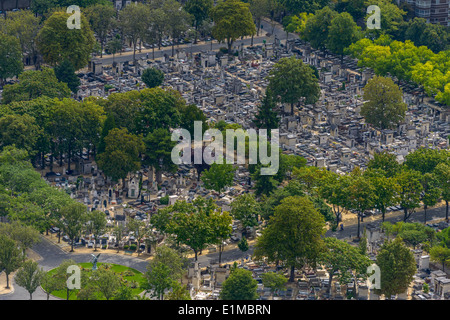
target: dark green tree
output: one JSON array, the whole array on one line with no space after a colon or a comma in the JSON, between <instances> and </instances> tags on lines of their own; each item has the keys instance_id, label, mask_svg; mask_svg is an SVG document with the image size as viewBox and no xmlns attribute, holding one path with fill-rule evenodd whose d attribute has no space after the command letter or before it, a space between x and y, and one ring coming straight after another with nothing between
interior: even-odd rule
<instances>
[{"instance_id":1,"label":"dark green tree","mask_svg":"<svg viewBox=\"0 0 450 320\"><path fill-rule=\"evenodd\" d=\"M73 93L77 93L79 85L81 84L79 77L75 74L75 70L73 66L70 61L66 60L62 62L54 68L56 79L57 77L58 81L66 83L69 88Z\"/></svg>"}]
</instances>

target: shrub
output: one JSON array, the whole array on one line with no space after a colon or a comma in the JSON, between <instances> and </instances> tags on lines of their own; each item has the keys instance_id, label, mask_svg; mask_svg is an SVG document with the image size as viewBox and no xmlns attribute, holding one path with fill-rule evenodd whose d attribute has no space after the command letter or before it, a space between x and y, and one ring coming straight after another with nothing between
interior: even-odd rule
<instances>
[{"instance_id":1,"label":"shrub","mask_svg":"<svg viewBox=\"0 0 450 320\"><path fill-rule=\"evenodd\" d=\"M169 201L169 196L167 195L161 198L160 199L160 204L163 205L168 205Z\"/></svg>"}]
</instances>

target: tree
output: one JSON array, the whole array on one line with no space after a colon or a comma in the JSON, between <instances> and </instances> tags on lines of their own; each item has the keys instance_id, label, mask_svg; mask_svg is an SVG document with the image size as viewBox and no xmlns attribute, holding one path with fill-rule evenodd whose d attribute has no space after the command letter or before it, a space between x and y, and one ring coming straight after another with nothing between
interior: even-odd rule
<instances>
[{"instance_id":1,"label":"tree","mask_svg":"<svg viewBox=\"0 0 450 320\"><path fill-rule=\"evenodd\" d=\"M122 45L119 34L117 34L116 37L115 37L108 42L106 44L106 48L105 48L107 52L108 53L113 55L113 66L115 62L115 60L114 62L115 54L121 51L122 49Z\"/></svg>"},{"instance_id":2,"label":"tree","mask_svg":"<svg viewBox=\"0 0 450 320\"><path fill-rule=\"evenodd\" d=\"M261 172L261 167L263 167L263 165L257 165L253 172L250 171L251 177L255 182L254 187L256 195L263 195L261 194L268 196L276 189L279 183L274 177L273 175L262 175Z\"/></svg>"},{"instance_id":3,"label":"tree","mask_svg":"<svg viewBox=\"0 0 450 320\"><path fill-rule=\"evenodd\" d=\"M327 236L324 240L325 241L326 249L320 255L319 262L327 271L329 275L328 295L330 292L333 279L335 276L340 284L344 284L349 283L353 276L353 273L360 276L365 275L367 268L370 264L369 258L359 252L359 249L341 240Z\"/></svg>"},{"instance_id":4,"label":"tree","mask_svg":"<svg viewBox=\"0 0 450 320\"><path fill-rule=\"evenodd\" d=\"M18 221L13 221L10 223L0 223L0 234L6 235L11 239L15 241L19 249L22 250L22 255L25 259L27 249L32 247L34 244L39 243L40 239L40 235L38 231L34 227L27 225L25 225Z\"/></svg>"},{"instance_id":5,"label":"tree","mask_svg":"<svg viewBox=\"0 0 450 320\"><path fill-rule=\"evenodd\" d=\"M218 163L214 162L209 169L204 171L201 178L206 188L215 190L220 194L224 188L233 184L233 181L235 169L232 164Z\"/></svg>"},{"instance_id":6,"label":"tree","mask_svg":"<svg viewBox=\"0 0 450 320\"><path fill-rule=\"evenodd\" d=\"M225 240L231 236L232 232L232 218L228 212L220 210L216 210L209 214L210 232L211 238L209 242L218 245L219 249L219 264L221 263L222 253L224 248L224 244Z\"/></svg>"},{"instance_id":7,"label":"tree","mask_svg":"<svg viewBox=\"0 0 450 320\"><path fill-rule=\"evenodd\" d=\"M193 16L194 20L195 32L195 37L194 44L198 43L197 42L198 30L205 20L208 20L210 12L213 7L213 0L188 0L185 5L184 9Z\"/></svg>"},{"instance_id":8,"label":"tree","mask_svg":"<svg viewBox=\"0 0 450 320\"><path fill-rule=\"evenodd\" d=\"M23 257L15 241L0 233L0 270L3 270L6 276L6 289L9 289L9 275L13 272L17 270L21 266L23 259Z\"/></svg>"},{"instance_id":9,"label":"tree","mask_svg":"<svg viewBox=\"0 0 450 320\"><path fill-rule=\"evenodd\" d=\"M172 286L171 291L168 292L165 298L165 300L192 300L189 292L186 285L182 285L178 282L174 282Z\"/></svg>"},{"instance_id":10,"label":"tree","mask_svg":"<svg viewBox=\"0 0 450 320\"><path fill-rule=\"evenodd\" d=\"M305 197L287 197L281 201L281 204L275 208L275 213L270 219L261 236L257 238L254 252L254 256L258 258L266 257L270 262L282 261L286 266L290 267L290 282L294 281L294 272L296 267L300 268L307 264L310 265L315 265L319 254L323 248L323 241L321 238L325 231L324 226L325 224L323 216L315 209L311 201Z\"/></svg>"},{"instance_id":11,"label":"tree","mask_svg":"<svg viewBox=\"0 0 450 320\"><path fill-rule=\"evenodd\" d=\"M315 12L314 16L308 19L305 26L304 35L305 40L310 42L311 46L316 49L325 49L328 40L329 32L332 21L338 14L337 12L333 10L327 6Z\"/></svg>"},{"instance_id":12,"label":"tree","mask_svg":"<svg viewBox=\"0 0 450 320\"><path fill-rule=\"evenodd\" d=\"M328 37L326 41L326 45L328 49L337 54L341 55L341 62L343 61L344 53L344 49L353 43L360 39L360 27L357 26L352 17L348 12L344 12L339 14L334 18L331 21L328 32Z\"/></svg>"},{"instance_id":13,"label":"tree","mask_svg":"<svg viewBox=\"0 0 450 320\"><path fill-rule=\"evenodd\" d=\"M24 56L27 56L31 59L32 63L36 63L37 53L35 39L38 33L40 26L40 19L34 15L31 11L27 10L20 10L15 12L9 12L4 21L3 20L4 25L3 30L6 34L14 37L19 40L21 49Z\"/></svg>"},{"instance_id":14,"label":"tree","mask_svg":"<svg viewBox=\"0 0 450 320\"><path fill-rule=\"evenodd\" d=\"M413 279L413 277L416 272L416 263L412 252L405 246L400 238L396 238L395 240L389 242L385 242L381 248L376 258L376 263L380 269L381 282L380 284L381 288L374 291L380 294L384 294L388 299L393 295L399 294L405 292Z\"/></svg>"},{"instance_id":15,"label":"tree","mask_svg":"<svg viewBox=\"0 0 450 320\"><path fill-rule=\"evenodd\" d=\"M97 245L99 242L98 238L106 229L106 224L107 222L105 213L97 210L95 210L89 213L88 222L92 231L95 241L94 251L96 251Z\"/></svg>"},{"instance_id":16,"label":"tree","mask_svg":"<svg viewBox=\"0 0 450 320\"><path fill-rule=\"evenodd\" d=\"M146 68L142 73L142 81L146 84L148 88L152 88L160 86L163 83L164 79L164 74L161 70L154 68Z\"/></svg>"},{"instance_id":17,"label":"tree","mask_svg":"<svg viewBox=\"0 0 450 320\"><path fill-rule=\"evenodd\" d=\"M71 248L70 252L73 252L74 243L76 238L80 236L86 216L86 211L87 211L86 207L82 203L75 202L66 207L62 208L61 213L61 222L62 229L69 239L71 244Z\"/></svg>"},{"instance_id":18,"label":"tree","mask_svg":"<svg viewBox=\"0 0 450 320\"><path fill-rule=\"evenodd\" d=\"M243 226L244 230L248 227L254 227L258 225L258 216L261 210L259 202L256 200L254 195L250 193L244 193L244 194L237 196L231 204L231 213L234 219L239 220Z\"/></svg>"},{"instance_id":19,"label":"tree","mask_svg":"<svg viewBox=\"0 0 450 320\"><path fill-rule=\"evenodd\" d=\"M215 233L220 225L215 223L218 219L211 219L212 213L220 209L214 203L212 199L206 200L198 196L191 204L185 201L177 201L175 204L161 210L151 218L151 224L158 230L167 234L176 236L176 243L186 245L194 251L196 261L198 253L205 248L207 244L217 243L217 239L221 237Z\"/></svg>"},{"instance_id":20,"label":"tree","mask_svg":"<svg viewBox=\"0 0 450 320\"><path fill-rule=\"evenodd\" d=\"M269 1L267 0L253 0L249 1L250 5L249 9L252 15L256 26L256 31L257 29L256 35L259 36L260 28L261 30L261 22L263 17L268 15L269 13Z\"/></svg>"},{"instance_id":21,"label":"tree","mask_svg":"<svg viewBox=\"0 0 450 320\"><path fill-rule=\"evenodd\" d=\"M15 276L15 280L17 284L27 290L30 295L30 300L32 300L32 295L39 286L40 286L41 280L45 273L42 268L40 270L36 261L28 260L24 262L22 267L18 271Z\"/></svg>"},{"instance_id":22,"label":"tree","mask_svg":"<svg viewBox=\"0 0 450 320\"><path fill-rule=\"evenodd\" d=\"M422 179L421 175L419 172L412 170L401 170L395 178L396 182L399 187L399 205L403 208L404 214L404 222L413 214L416 208L420 207L420 196L423 188L421 183Z\"/></svg>"},{"instance_id":23,"label":"tree","mask_svg":"<svg viewBox=\"0 0 450 320\"><path fill-rule=\"evenodd\" d=\"M384 175L384 171L381 172L373 169L369 169L364 172L364 175L368 177L370 183L374 188L374 193L373 204L375 209L382 213L382 221L384 222L386 212L389 207L394 205L399 201L396 195L398 192L398 186L395 182L395 179Z\"/></svg>"},{"instance_id":24,"label":"tree","mask_svg":"<svg viewBox=\"0 0 450 320\"><path fill-rule=\"evenodd\" d=\"M168 130L164 128L158 128L153 131L146 136L144 140L146 151L146 156L144 159L144 163L153 167L156 173L156 180L161 183L162 175L162 171L175 172L177 167L173 162L171 156L172 149L176 146L176 142L171 140L171 136Z\"/></svg>"},{"instance_id":25,"label":"tree","mask_svg":"<svg viewBox=\"0 0 450 320\"><path fill-rule=\"evenodd\" d=\"M243 252L244 253L249 250L249 247L248 242L246 238L247 237L242 237L240 241L238 242L238 246L239 250Z\"/></svg>"},{"instance_id":26,"label":"tree","mask_svg":"<svg viewBox=\"0 0 450 320\"><path fill-rule=\"evenodd\" d=\"M151 292L153 297L157 297L161 300L163 300L165 291L172 288L174 280L172 277L171 271L169 267L163 263L159 261L155 262L151 261L147 267L147 271L145 274L147 281L144 286L147 292Z\"/></svg>"},{"instance_id":27,"label":"tree","mask_svg":"<svg viewBox=\"0 0 450 320\"><path fill-rule=\"evenodd\" d=\"M376 171L383 170L381 171L386 177L391 178L398 174L400 170L400 164L397 162L396 155L385 151L381 153L374 153L374 158L370 159L367 165L369 169L378 170Z\"/></svg>"},{"instance_id":28,"label":"tree","mask_svg":"<svg viewBox=\"0 0 450 320\"><path fill-rule=\"evenodd\" d=\"M61 82L66 83L69 88L73 93L77 93L79 85L81 84L79 77L75 74L75 70L73 66L70 61L66 60L62 61L59 65L55 66L54 70L56 78Z\"/></svg>"},{"instance_id":29,"label":"tree","mask_svg":"<svg viewBox=\"0 0 450 320\"><path fill-rule=\"evenodd\" d=\"M428 207L435 206L438 202L442 192L437 177L432 173L426 173L422 175L422 182L423 190L421 194L421 197L424 209L424 225L427 221L427 211Z\"/></svg>"},{"instance_id":30,"label":"tree","mask_svg":"<svg viewBox=\"0 0 450 320\"><path fill-rule=\"evenodd\" d=\"M141 3L133 3L128 5L119 12L119 25L123 33L124 37L132 43L133 47L133 61L136 61L135 57L136 47L140 38L142 41L142 36L146 31L149 27L150 7Z\"/></svg>"},{"instance_id":31,"label":"tree","mask_svg":"<svg viewBox=\"0 0 450 320\"><path fill-rule=\"evenodd\" d=\"M214 38L221 42L226 41L228 48L228 54L232 55L232 46L235 40L241 37L255 35L256 29L249 7L249 5L238 0L225 0L218 3L211 11L211 15L214 22L214 26L212 32Z\"/></svg>"},{"instance_id":32,"label":"tree","mask_svg":"<svg viewBox=\"0 0 450 320\"><path fill-rule=\"evenodd\" d=\"M450 159L450 152L444 149L440 150L421 148L419 148L413 152L409 153L405 158L405 166L410 169L417 171L423 174L427 173L431 173L435 170L436 166L442 163L449 163Z\"/></svg>"},{"instance_id":33,"label":"tree","mask_svg":"<svg viewBox=\"0 0 450 320\"><path fill-rule=\"evenodd\" d=\"M402 101L402 92L394 82L389 78L375 76L375 77L368 81L367 85L364 88L364 100L366 101L361 108L361 115L365 117L366 122L381 130L386 129L393 129L404 119L407 108L406 104Z\"/></svg>"},{"instance_id":34,"label":"tree","mask_svg":"<svg viewBox=\"0 0 450 320\"><path fill-rule=\"evenodd\" d=\"M0 84L2 87L4 82L7 78L11 78L20 74L23 69L22 54L19 40L15 37L3 34L0 33Z\"/></svg>"},{"instance_id":35,"label":"tree","mask_svg":"<svg viewBox=\"0 0 450 320\"><path fill-rule=\"evenodd\" d=\"M140 244L143 238L147 236L149 232L149 229L147 225L144 221L140 221L135 219L130 218L127 223L127 228L129 232L133 232L133 234L135 238L137 243L136 248L136 252L138 252L138 256L140 253Z\"/></svg>"},{"instance_id":36,"label":"tree","mask_svg":"<svg viewBox=\"0 0 450 320\"><path fill-rule=\"evenodd\" d=\"M52 291L63 289L63 285L56 275L52 274L51 274L47 272L42 277L40 283L41 287L43 288L46 293L47 299L48 301Z\"/></svg>"},{"instance_id":37,"label":"tree","mask_svg":"<svg viewBox=\"0 0 450 320\"><path fill-rule=\"evenodd\" d=\"M42 130L36 123L35 118L25 114L23 115L6 115L0 118L0 144L2 147L10 145L14 145L18 148L26 150L31 155L35 154L37 140L40 134L42 134Z\"/></svg>"},{"instance_id":38,"label":"tree","mask_svg":"<svg viewBox=\"0 0 450 320\"><path fill-rule=\"evenodd\" d=\"M287 281L286 277L282 274L277 273L273 272L266 272L261 275L263 286L271 289L272 296L276 291L282 290L285 288Z\"/></svg>"},{"instance_id":39,"label":"tree","mask_svg":"<svg viewBox=\"0 0 450 320\"><path fill-rule=\"evenodd\" d=\"M403 16L407 13L402 10L395 4L387 0L376 0L374 1L366 1L365 3L366 7L370 5L377 5L380 9L380 13L382 17L381 22L381 29L371 29L367 30L370 36L371 34L378 35L381 33L389 34L390 35L394 35L398 32L401 22L403 22ZM368 13L365 20L370 16Z\"/></svg>"},{"instance_id":40,"label":"tree","mask_svg":"<svg viewBox=\"0 0 450 320\"><path fill-rule=\"evenodd\" d=\"M331 173L326 175L320 184L319 189L319 195L324 199L332 206L332 209L336 219L336 228L342 217L342 213L344 208L348 207L349 195L350 176L348 175L341 176L341 175L335 173Z\"/></svg>"},{"instance_id":41,"label":"tree","mask_svg":"<svg viewBox=\"0 0 450 320\"><path fill-rule=\"evenodd\" d=\"M351 177L350 182L348 189L348 194L349 196L347 205L349 209L352 209L356 211L358 220L357 238L360 238L360 223L362 218L365 211L373 208L374 204L375 188L368 179L361 175L356 175Z\"/></svg>"},{"instance_id":42,"label":"tree","mask_svg":"<svg viewBox=\"0 0 450 320\"><path fill-rule=\"evenodd\" d=\"M280 120L277 115L276 108L276 102L270 90L271 89L267 89L264 97L262 101L258 106L258 112L255 116L253 122L258 129L266 129L269 137L271 133L271 129L275 129L279 128L279 124Z\"/></svg>"},{"instance_id":43,"label":"tree","mask_svg":"<svg viewBox=\"0 0 450 320\"><path fill-rule=\"evenodd\" d=\"M42 96L46 96L50 98L57 98L61 99L70 97L70 90L66 83L58 81L58 80L53 69L44 67L42 71L38 70L36 71L32 70L24 71L19 77L19 82L14 84L5 86L3 94L2 101L5 105L15 101L26 101L35 99Z\"/></svg>"},{"instance_id":44,"label":"tree","mask_svg":"<svg viewBox=\"0 0 450 320\"><path fill-rule=\"evenodd\" d=\"M173 279L178 279L176 278L182 279L185 272L184 267L186 263L186 257L176 250L171 248L166 245L156 248L154 256L152 262L160 262L169 268L171 275Z\"/></svg>"},{"instance_id":45,"label":"tree","mask_svg":"<svg viewBox=\"0 0 450 320\"><path fill-rule=\"evenodd\" d=\"M52 65L55 65L65 60L70 61L75 69L79 70L87 65L95 42L95 38L87 20L82 13L80 19L81 29L68 29L67 24L68 18L72 15L69 13L56 11L45 22L37 37L37 41L38 51L42 54L44 61Z\"/></svg>"},{"instance_id":46,"label":"tree","mask_svg":"<svg viewBox=\"0 0 450 320\"><path fill-rule=\"evenodd\" d=\"M268 88L272 91L273 95L283 103L291 103L291 115L294 115L294 104L298 104L303 97L306 104L313 104L319 99L320 93L320 89L318 84L318 80L314 75L313 70L301 61L303 60L293 57L288 58L282 58L275 64L269 73L268 79L269 83Z\"/></svg>"},{"instance_id":47,"label":"tree","mask_svg":"<svg viewBox=\"0 0 450 320\"><path fill-rule=\"evenodd\" d=\"M450 196L450 165L448 165L444 163L440 163L435 167L434 171L442 190L442 196L441 194L442 199L446 202L446 220L448 221L449 206Z\"/></svg>"},{"instance_id":48,"label":"tree","mask_svg":"<svg viewBox=\"0 0 450 320\"><path fill-rule=\"evenodd\" d=\"M108 34L115 25L115 21L116 11L113 6L106 5L100 4L95 4L97 5L89 6L86 10L86 17L90 24L91 28L95 33L100 42L101 48L101 53L100 57L102 57L104 47Z\"/></svg>"},{"instance_id":49,"label":"tree","mask_svg":"<svg viewBox=\"0 0 450 320\"><path fill-rule=\"evenodd\" d=\"M445 247L439 246L435 246L431 248L430 252L430 256L431 260L437 262L442 263L442 269L445 273L445 263L449 261L450 259L450 249Z\"/></svg>"},{"instance_id":50,"label":"tree","mask_svg":"<svg viewBox=\"0 0 450 320\"><path fill-rule=\"evenodd\" d=\"M168 33L172 39L172 56L174 56L174 47L176 41L178 43L180 36L190 27L188 26L191 25L192 17L187 11L185 11L179 2L175 0L167 0L163 2L162 8L165 13L165 16L167 20L167 29Z\"/></svg>"},{"instance_id":51,"label":"tree","mask_svg":"<svg viewBox=\"0 0 450 320\"><path fill-rule=\"evenodd\" d=\"M121 286L121 281L120 276L113 271L108 269L100 268L93 272L92 277L95 284L96 289L103 294L106 300L110 300L114 296Z\"/></svg>"},{"instance_id":52,"label":"tree","mask_svg":"<svg viewBox=\"0 0 450 320\"><path fill-rule=\"evenodd\" d=\"M141 137L129 133L127 129L123 128L124 129L113 128L105 138L105 151L98 155L97 163L101 169L105 174L113 179L113 181L123 180L127 177L128 173L139 170L141 165L139 154L144 151L144 145Z\"/></svg>"},{"instance_id":53,"label":"tree","mask_svg":"<svg viewBox=\"0 0 450 320\"><path fill-rule=\"evenodd\" d=\"M188 130L193 137L194 133L194 127L195 121L202 121L202 135L207 130L209 126L208 127L207 119L203 111L194 104L190 104L188 105L184 104L179 106L178 108L180 115L180 123L179 127Z\"/></svg>"},{"instance_id":54,"label":"tree","mask_svg":"<svg viewBox=\"0 0 450 320\"><path fill-rule=\"evenodd\" d=\"M220 294L221 300L256 300L258 296L257 291L257 281L252 278L252 272L247 270L241 269L236 269L230 273L230 275L222 284L222 289Z\"/></svg>"},{"instance_id":55,"label":"tree","mask_svg":"<svg viewBox=\"0 0 450 320\"><path fill-rule=\"evenodd\" d=\"M54 276L57 280L58 284L58 289L61 290L66 290L66 300L68 300L72 292L73 294L73 289L68 289L70 288L66 285L67 281L71 275L71 274L67 272L67 270L70 266L77 265L77 263L72 259L67 259L62 261L60 265L56 268L56 271ZM81 281L85 280L87 280L82 278Z\"/></svg>"}]
</instances>

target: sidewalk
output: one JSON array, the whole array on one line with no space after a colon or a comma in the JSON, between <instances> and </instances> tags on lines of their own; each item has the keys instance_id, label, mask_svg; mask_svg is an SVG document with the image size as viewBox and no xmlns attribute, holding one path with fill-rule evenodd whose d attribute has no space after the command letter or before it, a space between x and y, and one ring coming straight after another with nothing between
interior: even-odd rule
<instances>
[{"instance_id":1,"label":"sidewalk","mask_svg":"<svg viewBox=\"0 0 450 320\"><path fill-rule=\"evenodd\" d=\"M353 213L342 213L342 223L344 223L344 228L347 226L356 226L358 223L357 215ZM364 217L363 223L370 222L382 221L382 217L381 213L372 216ZM385 213L385 220L388 218L399 217L403 217L404 213L403 211L393 211ZM435 206L427 209L430 210L438 208L445 207L445 202L443 201ZM415 212L412 217L414 217L418 214L423 214L423 207L419 207ZM431 213L428 218L428 222L432 221ZM438 220L445 220L445 218L439 218Z\"/></svg>"},{"instance_id":2,"label":"sidewalk","mask_svg":"<svg viewBox=\"0 0 450 320\"><path fill-rule=\"evenodd\" d=\"M4 272L0 272L0 295L9 294L14 292L14 282L13 280L17 270L9 275L9 287L7 290L6 285L6 275ZM30 259L34 261L38 261L42 259L42 257L32 250L31 249L27 249L26 254L28 259Z\"/></svg>"}]
</instances>

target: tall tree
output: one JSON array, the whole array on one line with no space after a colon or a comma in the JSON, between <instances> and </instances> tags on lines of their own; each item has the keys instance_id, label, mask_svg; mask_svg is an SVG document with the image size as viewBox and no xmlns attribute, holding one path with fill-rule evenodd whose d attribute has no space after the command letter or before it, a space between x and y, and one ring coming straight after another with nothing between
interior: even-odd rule
<instances>
[{"instance_id":1,"label":"tall tree","mask_svg":"<svg viewBox=\"0 0 450 320\"><path fill-rule=\"evenodd\" d=\"M360 253L358 249L344 241L331 237L327 237L324 239L326 247L325 251L321 253L319 260L329 274L329 283L327 291L329 295L331 289L331 285L334 277L336 277L339 283L343 285L349 283L353 276L361 277L365 275L367 268L370 265L370 261L368 257Z\"/></svg>"},{"instance_id":2,"label":"tall tree","mask_svg":"<svg viewBox=\"0 0 450 320\"><path fill-rule=\"evenodd\" d=\"M211 15L215 25L214 26L212 31L214 38L221 42L226 40L229 55L232 55L232 46L235 40L241 37L255 35L256 29L249 7L249 5L239 0L225 0L218 3L211 11Z\"/></svg>"},{"instance_id":3,"label":"tall tree","mask_svg":"<svg viewBox=\"0 0 450 320\"><path fill-rule=\"evenodd\" d=\"M112 6L100 4L95 4L97 5L89 6L86 10L86 17L90 24L91 28L95 33L100 42L101 48L101 53L100 57L102 57L103 53L104 46L109 33L115 25L115 21L116 11Z\"/></svg>"},{"instance_id":4,"label":"tall tree","mask_svg":"<svg viewBox=\"0 0 450 320\"><path fill-rule=\"evenodd\" d=\"M30 296L30 300L32 300L32 295L35 291L40 285L42 279L45 273L41 267L39 270L37 262L30 260L28 260L23 263L22 267L18 270L15 276L15 280L17 284L27 290Z\"/></svg>"},{"instance_id":5,"label":"tall tree","mask_svg":"<svg viewBox=\"0 0 450 320\"><path fill-rule=\"evenodd\" d=\"M220 163L213 163L209 169L203 172L201 178L206 188L214 190L220 194L226 186L231 186L233 182L235 169L232 164Z\"/></svg>"},{"instance_id":6,"label":"tall tree","mask_svg":"<svg viewBox=\"0 0 450 320\"><path fill-rule=\"evenodd\" d=\"M76 238L80 236L86 219L87 213L86 215L87 210L86 206L77 202L75 202L66 207L62 208L61 213L61 222L62 220L61 226L64 232L68 236L71 246L70 252L73 252L74 243Z\"/></svg>"},{"instance_id":7,"label":"tall tree","mask_svg":"<svg viewBox=\"0 0 450 320\"><path fill-rule=\"evenodd\" d=\"M160 70L156 68L146 68L142 73L142 77L141 75L142 80L147 86L148 88L152 88L160 86L163 83L164 79L164 73Z\"/></svg>"},{"instance_id":8,"label":"tall tree","mask_svg":"<svg viewBox=\"0 0 450 320\"><path fill-rule=\"evenodd\" d=\"M24 57L30 57L30 62L35 64L37 59L37 51L35 39L37 36L40 26L40 19L34 15L31 11L27 10L21 10L14 12L9 12L4 21L3 31L8 35L16 37L19 40L22 51Z\"/></svg>"},{"instance_id":9,"label":"tall tree","mask_svg":"<svg viewBox=\"0 0 450 320\"><path fill-rule=\"evenodd\" d=\"M237 196L231 204L231 213L234 219L239 220L243 226L244 230L248 227L254 227L258 225L258 216L261 210L260 205L253 194L249 193L247 193Z\"/></svg>"},{"instance_id":10,"label":"tall tree","mask_svg":"<svg viewBox=\"0 0 450 320\"><path fill-rule=\"evenodd\" d=\"M14 84L5 86L2 98L3 104L8 104L15 101L26 101L35 99L42 96L46 96L50 98L57 98L61 99L70 97L70 90L66 83L60 82L56 76L54 70L50 68L44 68L41 70L28 70L19 75L19 82Z\"/></svg>"},{"instance_id":11,"label":"tall tree","mask_svg":"<svg viewBox=\"0 0 450 320\"><path fill-rule=\"evenodd\" d=\"M257 291L257 282L252 276L252 272L248 270L242 269L236 269L231 272L229 277L222 283L222 289L220 294L221 300L256 300L258 296Z\"/></svg>"},{"instance_id":12,"label":"tall tree","mask_svg":"<svg viewBox=\"0 0 450 320\"><path fill-rule=\"evenodd\" d=\"M421 183L422 177L420 173L416 171L412 170L403 170L396 175L395 180L399 187L399 203L402 208L404 212L404 216L403 221L405 222L414 212L416 208L420 207L420 196L423 188Z\"/></svg>"},{"instance_id":13,"label":"tall tree","mask_svg":"<svg viewBox=\"0 0 450 320\"><path fill-rule=\"evenodd\" d=\"M449 206L450 196L450 164L440 163L442 164L438 164L435 168L434 171L439 182L442 190L442 198L446 203L446 220L448 221Z\"/></svg>"},{"instance_id":14,"label":"tall tree","mask_svg":"<svg viewBox=\"0 0 450 320\"><path fill-rule=\"evenodd\" d=\"M98 155L97 164L98 162L99 167L105 174L113 179L113 181L117 181L125 179L130 172L139 170L141 166L140 157L140 153L144 151L144 144L141 137L129 133L127 129L123 129L113 128L105 138L105 151Z\"/></svg>"},{"instance_id":15,"label":"tall tree","mask_svg":"<svg viewBox=\"0 0 450 320\"><path fill-rule=\"evenodd\" d=\"M73 93L77 93L78 89L79 85L80 87L81 82L79 78L75 73L75 69L71 63L70 61L66 60L62 61L59 65L55 66L54 70L56 78L61 82L66 83L69 88Z\"/></svg>"},{"instance_id":16,"label":"tall tree","mask_svg":"<svg viewBox=\"0 0 450 320\"><path fill-rule=\"evenodd\" d=\"M281 204L275 208L275 214L270 219L268 225L256 242L254 253L255 257L267 257L271 262L281 261L290 268L290 282L294 282L295 268L301 268L307 264L313 266L317 261L318 255L323 249L323 241L321 237L325 231L324 226L325 224L323 216L315 209L311 201L304 197L287 197L281 201Z\"/></svg>"},{"instance_id":17,"label":"tall tree","mask_svg":"<svg viewBox=\"0 0 450 320\"><path fill-rule=\"evenodd\" d=\"M171 140L170 134L168 130L164 128L156 129L145 137L144 141L146 150L146 156L144 160L144 163L152 166L156 173L156 178L158 182L161 182L162 176L162 172L165 171L172 172L176 171L177 166L173 162L171 156L172 150L176 144L176 142Z\"/></svg>"},{"instance_id":18,"label":"tall tree","mask_svg":"<svg viewBox=\"0 0 450 320\"><path fill-rule=\"evenodd\" d=\"M313 70L301 61L303 60L293 57L288 58L282 58L274 65L270 72L268 77L269 83L268 88L272 91L273 95L283 103L287 103L291 104L291 115L294 115L294 104L298 104L304 97L304 104L313 104L319 99L320 93L320 89L318 84L318 80L314 75Z\"/></svg>"},{"instance_id":19,"label":"tall tree","mask_svg":"<svg viewBox=\"0 0 450 320\"><path fill-rule=\"evenodd\" d=\"M9 289L9 275L20 267L22 263L23 259L21 252L18 247L16 242L5 235L0 234L0 270L3 270L6 276L6 289Z\"/></svg>"},{"instance_id":20,"label":"tall tree","mask_svg":"<svg viewBox=\"0 0 450 320\"><path fill-rule=\"evenodd\" d=\"M6 115L0 118L0 145L2 146L14 145L18 148L26 150L32 157L36 152L36 144L39 137L42 133L42 129L37 125L34 118L26 114L22 115Z\"/></svg>"},{"instance_id":21,"label":"tall tree","mask_svg":"<svg viewBox=\"0 0 450 320\"><path fill-rule=\"evenodd\" d=\"M305 40L310 42L312 47L318 49L325 49L328 38L329 32L329 28L333 19L339 14L327 6L315 12L314 16L308 19L305 26L304 35Z\"/></svg>"},{"instance_id":22,"label":"tall tree","mask_svg":"<svg viewBox=\"0 0 450 320\"><path fill-rule=\"evenodd\" d=\"M20 74L23 69L22 54L19 40L15 37L3 34L0 33L0 86L4 86L3 85L6 79L11 78Z\"/></svg>"},{"instance_id":23,"label":"tall tree","mask_svg":"<svg viewBox=\"0 0 450 320\"><path fill-rule=\"evenodd\" d=\"M269 137L271 133L271 129L275 129L279 128L279 124L280 120L278 117L278 113L275 111L276 107L276 102L270 90L271 89L267 89L264 98L258 106L258 112L255 116L254 123L258 129L266 129Z\"/></svg>"},{"instance_id":24,"label":"tall tree","mask_svg":"<svg viewBox=\"0 0 450 320\"><path fill-rule=\"evenodd\" d=\"M81 29L68 29L67 22L71 14L57 11L52 14L45 22L37 37L37 44L39 52L43 55L44 61L52 65L55 65L67 59L71 62L76 71L87 65L95 42L94 34L90 28L87 19L81 13Z\"/></svg>"},{"instance_id":25,"label":"tall tree","mask_svg":"<svg viewBox=\"0 0 450 320\"><path fill-rule=\"evenodd\" d=\"M353 43L360 39L360 27L357 26L352 17L348 12L344 12L339 14L334 18L331 21L328 32L328 37L326 41L326 47L335 53L341 55L341 62L343 61L344 53L344 49Z\"/></svg>"},{"instance_id":26,"label":"tall tree","mask_svg":"<svg viewBox=\"0 0 450 320\"><path fill-rule=\"evenodd\" d=\"M106 223L107 225L106 217L105 213L97 210L93 210L95 211L90 212L88 218L87 216L88 221L87 222L90 226L90 228L94 237L95 241L94 251L96 251L97 245L99 242L99 237L106 229Z\"/></svg>"},{"instance_id":27,"label":"tall tree","mask_svg":"<svg viewBox=\"0 0 450 320\"><path fill-rule=\"evenodd\" d=\"M136 48L139 40L142 40L142 36L145 31L149 29L150 23L150 7L141 3L133 3L128 5L123 9L119 12L119 25L122 30L124 37L132 43L133 49L133 61L136 61L135 56Z\"/></svg>"},{"instance_id":28,"label":"tall tree","mask_svg":"<svg viewBox=\"0 0 450 320\"><path fill-rule=\"evenodd\" d=\"M195 37L194 44L197 44L198 30L199 28L209 17L210 12L213 7L213 0L188 0L185 4L184 9L194 17Z\"/></svg>"},{"instance_id":29,"label":"tall tree","mask_svg":"<svg viewBox=\"0 0 450 320\"><path fill-rule=\"evenodd\" d=\"M172 57L174 54L174 48L175 42L179 43L179 40L182 34L188 29L191 24L193 17L185 10L183 8L179 2L175 0L166 0L162 7L166 15L167 21L167 29L168 33L172 39Z\"/></svg>"},{"instance_id":30,"label":"tall tree","mask_svg":"<svg viewBox=\"0 0 450 320\"><path fill-rule=\"evenodd\" d=\"M378 254L376 258L376 263L380 269L381 284L380 282L381 289L374 289L379 294L384 294L389 300L392 295L400 294L406 291L413 279L413 277L416 272L416 263L412 252L405 246L400 238L398 238L389 242L385 242Z\"/></svg>"},{"instance_id":31,"label":"tall tree","mask_svg":"<svg viewBox=\"0 0 450 320\"><path fill-rule=\"evenodd\" d=\"M447 264L450 259L450 248L448 248L441 246L435 246L430 249L430 257L432 261L438 262L442 264L442 269L445 273L445 264L446 262Z\"/></svg>"},{"instance_id":32,"label":"tall tree","mask_svg":"<svg viewBox=\"0 0 450 320\"><path fill-rule=\"evenodd\" d=\"M365 117L366 122L381 130L386 129L393 129L404 119L407 107L403 100L402 90L389 78L375 76L375 77L368 81L367 85L364 88L364 101L366 101L361 108L361 115Z\"/></svg>"}]
</instances>

